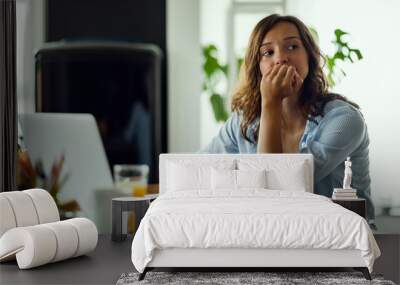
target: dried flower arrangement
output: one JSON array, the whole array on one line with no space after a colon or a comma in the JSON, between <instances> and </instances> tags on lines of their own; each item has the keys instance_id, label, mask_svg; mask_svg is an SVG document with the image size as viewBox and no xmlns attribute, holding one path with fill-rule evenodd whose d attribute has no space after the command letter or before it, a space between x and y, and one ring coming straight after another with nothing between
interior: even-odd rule
<instances>
[{"instance_id":1,"label":"dried flower arrangement","mask_svg":"<svg viewBox=\"0 0 400 285\"><path fill-rule=\"evenodd\" d=\"M33 165L27 151L20 148L19 147L17 157L17 188L20 190L40 187L47 190L53 198L59 210L61 219L67 217L67 213L72 213L72 216L75 216L75 213L81 210L79 203L75 199L64 202L60 202L59 195L63 186L69 177L68 173L61 177L61 174L65 159L64 153L53 162L49 176L44 170L43 163L40 159Z\"/></svg>"}]
</instances>

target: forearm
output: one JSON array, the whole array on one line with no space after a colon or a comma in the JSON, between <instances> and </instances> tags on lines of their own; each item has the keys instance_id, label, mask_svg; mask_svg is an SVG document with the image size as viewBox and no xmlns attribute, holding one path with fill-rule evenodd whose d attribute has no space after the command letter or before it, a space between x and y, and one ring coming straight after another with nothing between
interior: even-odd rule
<instances>
[{"instance_id":1,"label":"forearm","mask_svg":"<svg viewBox=\"0 0 400 285\"><path fill-rule=\"evenodd\" d=\"M282 108L281 104L274 107L267 108L263 106L260 119L260 124L258 138L257 153L282 153L281 128L281 120Z\"/></svg>"}]
</instances>

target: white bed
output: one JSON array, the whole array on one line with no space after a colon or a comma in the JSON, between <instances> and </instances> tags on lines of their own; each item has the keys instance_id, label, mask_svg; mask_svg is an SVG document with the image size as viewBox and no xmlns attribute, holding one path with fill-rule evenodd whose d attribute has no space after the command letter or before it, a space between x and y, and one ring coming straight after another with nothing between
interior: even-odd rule
<instances>
[{"instance_id":1,"label":"white bed","mask_svg":"<svg viewBox=\"0 0 400 285\"><path fill-rule=\"evenodd\" d=\"M161 154L160 159L160 196L152 204L138 228L132 246L132 260L142 279L147 271L157 267L241 267L350 267L361 269L368 280L375 259L379 256L380 252L366 221L356 214L332 202L328 198L313 194L313 155L305 154L221 155L205 154ZM260 188L261 175L266 168L266 187ZM230 173L235 173L234 187L228 183ZM205 171L210 166L216 169L212 175ZM202 169L191 176L190 168Z\"/></svg>"}]
</instances>

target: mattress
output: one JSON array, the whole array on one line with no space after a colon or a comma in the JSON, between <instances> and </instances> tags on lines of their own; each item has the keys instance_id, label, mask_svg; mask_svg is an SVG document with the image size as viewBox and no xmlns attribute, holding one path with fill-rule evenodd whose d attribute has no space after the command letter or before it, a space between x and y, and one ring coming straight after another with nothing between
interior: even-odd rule
<instances>
[{"instance_id":1,"label":"mattress","mask_svg":"<svg viewBox=\"0 0 400 285\"><path fill-rule=\"evenodd\" d=\"M365 219L358 215L334 203L326 197L306 192L259 189L242 189L238 191L224 191L212 192L192 190L164 193L151 204L137 231L132 244L132 261L136 269L141 273L152 260L156 250L179 248L180 249L321 249L344 250L359 250L366 266L371 272L375 258L379 256L380 252L372 233Z\"/></svg>"}]
</instances>

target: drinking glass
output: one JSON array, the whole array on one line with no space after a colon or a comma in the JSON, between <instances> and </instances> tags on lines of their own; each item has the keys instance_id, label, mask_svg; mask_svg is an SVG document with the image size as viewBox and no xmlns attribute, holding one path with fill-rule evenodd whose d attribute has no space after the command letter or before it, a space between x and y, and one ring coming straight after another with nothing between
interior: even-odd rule
<instances>
[{"instance_id":1,"label":"drinking glass","mask_svg":"<svg viewBox=\"0 0 400 285\"><path fill-rule=\"evenodd\" d=\"M142 197L146 194L147 190L148 179L149 169L148 165L143 164L139 165L123 164L114 165L114 174L115 186L123 191L123 192L132 194L134 196Z\"/></svg>"}]
</instances>

